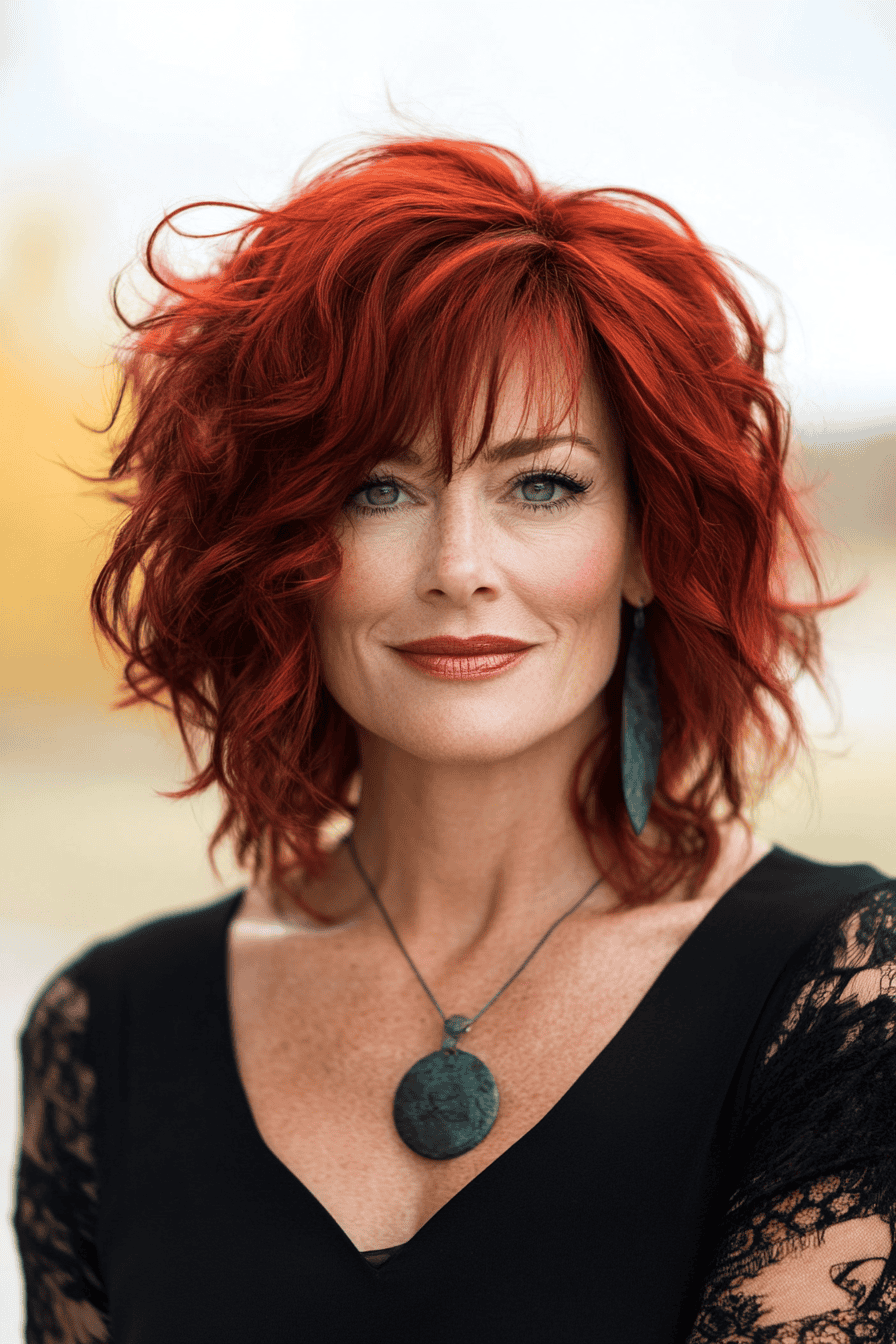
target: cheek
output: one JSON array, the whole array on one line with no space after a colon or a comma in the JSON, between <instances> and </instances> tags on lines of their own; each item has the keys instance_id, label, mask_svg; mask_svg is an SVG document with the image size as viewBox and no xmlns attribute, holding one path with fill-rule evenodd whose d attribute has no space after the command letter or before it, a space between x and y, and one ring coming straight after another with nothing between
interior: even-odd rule
<instances>
[{"instance_id":1,"label":"cheek","mask_svg":"<svg viewBox=\"0 0 896 1344\"><path fill-rule=\"evenodd\" d=\"M621 538L604 536L597 540L592 537L582 538L579 545L557 545L539 557L539 564L531 569L526 586L531 597L547 614L552 610L560 620L586 624L602 620L607 613L618 610L624 566L624 552Z\"/></svg>"},{"instance_id":2,"label":"cheek","mask_svg":"<svg viewBox=\"0 0 896 1344\"><path fill-rule=\"evenodd\" d=\"M376 567L364 562L363 557L358 554L356 546L343 547L343 557L339 578L320 607L322 623L341 628L357 623L364 614L368 615L382 585L375 580Z\"/></svg>"},{"instance_id":3,"label":"cheek","mask_svg":"<svg viewBox=\"0 0 896 1344\"><path fill-rule=\"evenodd\" d=\"M372 558L364 553L363 547L344 547L342 568L335 585L318 606L316 632L324 664L341 661L356 633L366 631L395 607L398 595L402 591L401 566L394 554L388 564L382 556Z\"/></svg>"},{"instance_id":4,"label":"cheek","mask_svg":"<svg viewBox=\"0 0 896 1344\"><path fill-rule=\"evenodd\" d=\"M619 647L621 591L624 571L624 542L619 538L605 538L574 548L558 548L546 561L533 581L529 599L555 629L559 637L555 674L559 679L553 692L558 704L567 708L579 708L592 702L609 680L616 662Z\"/></svg>"}]
</instances>

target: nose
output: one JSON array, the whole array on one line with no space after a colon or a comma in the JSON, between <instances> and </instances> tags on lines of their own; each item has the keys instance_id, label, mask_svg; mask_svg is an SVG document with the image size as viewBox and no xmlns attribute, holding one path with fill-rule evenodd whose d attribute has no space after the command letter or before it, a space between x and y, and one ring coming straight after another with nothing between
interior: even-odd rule
<instances>
[{"instance_id":1,"label":"nose","mask_svg":"<svg viewBox=\"0 0 896 1344\"><path fill-rule=\"evenodd\" d=\"M437 507L430 512L426 535L421 541L420 562L417 590L419 598L427 601L440 600L462 605L478 594L485 597L498 595L500 579L495 552L497 539L495 525L490 520L485 506L472 487L472 482L456 476L442 492Z\"/></svg>"}]
</instances>

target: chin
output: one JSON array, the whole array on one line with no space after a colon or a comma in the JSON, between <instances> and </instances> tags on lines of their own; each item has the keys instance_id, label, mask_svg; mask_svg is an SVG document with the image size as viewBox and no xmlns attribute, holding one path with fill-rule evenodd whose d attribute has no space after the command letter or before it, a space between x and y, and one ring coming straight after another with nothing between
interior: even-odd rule
<instances>
[{"instance_id":1,"label":"chin","mask_svg":"<svg viewBox=\"0 0 896 1344\"><path fill-rule=\"evenodd\" d=\"M437 716L430 714L420 723L405 719L399 732L395 731L394 723L367 727L367 735L418 760L449 766L489 766L516 759L546 744L579 717L570 720L553 718L535 726L531 721L531 708L522 705L509 721L505 717L491 722L470 715L462 725L457 722L460 715L455 716L453 721L440 723ZM526 723L526 731L520 732L521 723Z\"/></svg>"},{"instance_id":2,"label":"chin","mask_svg":"<svg viewBox=\"0 0 896 1344\"><path fill-rule=\"evenodd\" d=\"M468 740L459 740L449 743L434 741L430 743L416 740L412 743L402 744L392 743L408 754L422 761L437 765L470 767L495 765L518 758L537 745L537 740L513 743L502 740L491 742L478 737Z\"/></svg>"}]
</instances>

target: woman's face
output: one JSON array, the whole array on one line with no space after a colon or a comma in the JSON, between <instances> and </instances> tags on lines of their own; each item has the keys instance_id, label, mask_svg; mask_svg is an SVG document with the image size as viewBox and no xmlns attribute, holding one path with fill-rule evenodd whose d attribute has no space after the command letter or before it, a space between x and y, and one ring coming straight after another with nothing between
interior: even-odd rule
<instances>
[{"instance_id":1,"label":"woman's face","mask_svg":"<svg viewBox=\"0 0 896 1344\"><path fill-rule=\"evenodd\" d=\"M319 607L316 626L325 685L360 730L420 759L449 764L482 764L513 758L578 723L588 737L601 723L603 690L617 661L622 597L634 605L651 596L629 520L621 446L591 377L580 390L576 439L568 416L543 446L535 442L538 405L524 415L525 370L517 362L509 372L488 443L473 463L455 469L449 484L436 476L433 446L421 440L412 445L419 462L386 458L347 503L337 533L345 560L336 586ZM409 643L448 637L462 640L490 635L519 643L517 652L453 656L398 651ZM475 439L472 433L455 460L461 464Z\"/></svg>"}]
</instances>

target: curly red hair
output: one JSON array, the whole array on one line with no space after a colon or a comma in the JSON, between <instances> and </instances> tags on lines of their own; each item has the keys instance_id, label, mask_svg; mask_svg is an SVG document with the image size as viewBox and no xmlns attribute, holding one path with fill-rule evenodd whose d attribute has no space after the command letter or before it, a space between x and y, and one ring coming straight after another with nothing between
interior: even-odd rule
<instances>
[{"instance_id":1,"label":"curly red hair","mask_svg":"<svg viewBox=\"0 0 896 1344\"><path fill-rule=\"evenodd\" d=\"M548 334L560 344L573 388L586 367L594 374L622 433L631 505L655 599L645 615L658 673L664 740L651 818L662 841L649 845L629 827L620 786L621 679L632 616L624 620L619 660L605 692L608 726L579 761L569 803L597 864L627 902L656 899L684 877L694 890L719 854L719 820L743 814L758 758L765 784L805 740L792 692L793 671L821 675L817 614L825 609L811 527L784 470L789 434L788 413L765 374L766 332L727 268L671 206L643 192L613 188L565 191L539 183L519 156L488 143L439 137L381 141L315 174L278 208L257 210L227 235L215 266L199 278L179 278L156 258L160 233L181 211L163 218L146 245L146 265L164 292L148 317L127 324L132 334L121 354L125 380L112 423L128 397L130 411L107 476L84 479L132 483L130 493L105 492L128 511L93 587L90 612L101 633L127 656L118 709L146 700L173 712L194 773L186 788L163 795L181 799L219 784L227 803L207 852L231 834L240 867L267 854L275 880L296 868L316 877L328 864L322 825L334 815L350 815L360 750L353 725L322 683L312 624L314 603L340 572L334 525L346 498L377 462L427 424L436 424L443 472L450 479L454 438L469 412L469 390L484 376L489 395L477 452L488 435L502 356L525 335L533 353ZM786 594L786 554L800 558L814 585L814 602L797 604ZM201 769L191 738L197 729L211 745ZM141 591L129 592L139 567Z\"/></svg>"}]
</instances>

